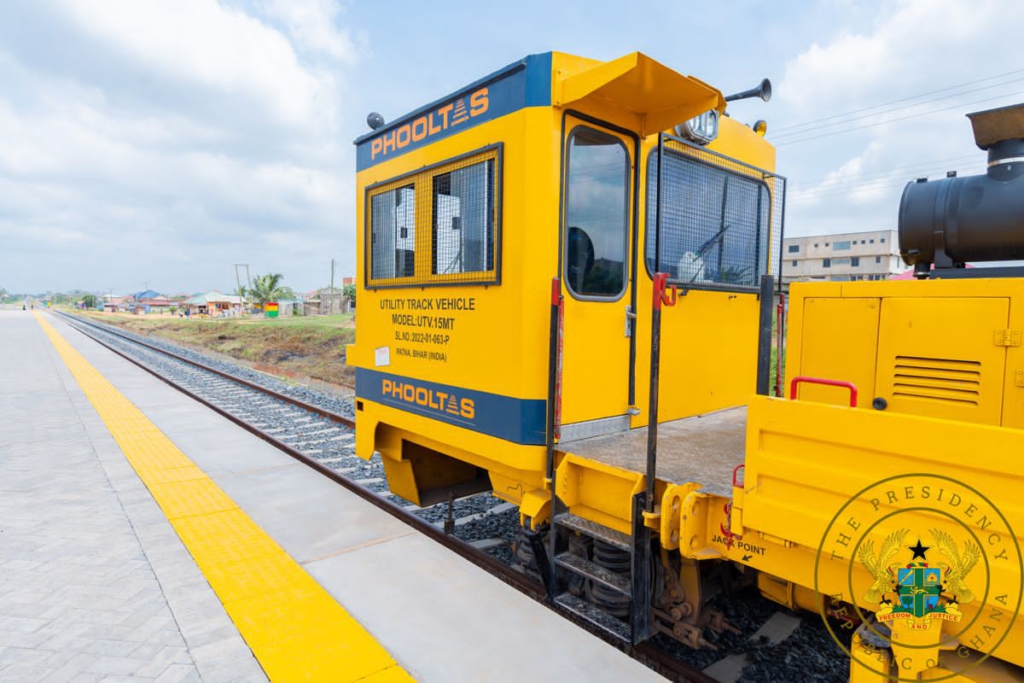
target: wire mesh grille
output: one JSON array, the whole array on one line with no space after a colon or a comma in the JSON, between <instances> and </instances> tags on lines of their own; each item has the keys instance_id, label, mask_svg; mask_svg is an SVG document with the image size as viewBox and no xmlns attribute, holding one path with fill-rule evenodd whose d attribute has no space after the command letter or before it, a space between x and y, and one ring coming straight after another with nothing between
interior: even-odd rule
<instances>
[{"instance_id":1,"label":"wire mesh grille","mask_svg":"<svg viewBox=\"0 0 1024 683\"><path fill-rule=\"evenodd\" d=\"M498 277L499 207L499 157L496 149L435 166L394 182L371 189L368 202L369 240L369 269L367 285L371 287L416 286L451 284L488 284L496 282Z\"/></svg>"},{"instance_id":2,"label":"wire mesh grille","mask_svg":"<svg viewBox=\"0 0 1024 683\"><path fill-rule=\"evenodd\" d=\"M495 246L494 175L494 159L488 159L456 166L445 172L432 176L432 197L433 209L431 274L447 281L477 280L481 274L494 271Z\"/></svg>"},{"instance_id":3,"label":"wire mesh grille","mask_svg":"<svg viewBox=\"0 0 1024 683\"><path fill-rule=\"evenodd\" d=\"M371 237L370 247L371 259L370 280L383 283L393 283L415 276L416 218L415 214L416 200L415 186L411 183L377 193L370 198L370 212Z\"/></svg>"},{"instance_id":4,"label":"wire mesh grille","mask_svg":"<svg viewBox=\"0 0 1024 683\"><path fill-rule=\"evenodd\" d=\"M646 256L648 270L668 273L671 282L690 288L753 289L758 288L762 274L771 273L780 281L780 253L784 214L785 179L670 136L663 136L664 157L661 162L661 180L658 171L659 150L653 150L648 161ZM660 180L660 235L658 228Z\"/></svg>"}]
</instances>

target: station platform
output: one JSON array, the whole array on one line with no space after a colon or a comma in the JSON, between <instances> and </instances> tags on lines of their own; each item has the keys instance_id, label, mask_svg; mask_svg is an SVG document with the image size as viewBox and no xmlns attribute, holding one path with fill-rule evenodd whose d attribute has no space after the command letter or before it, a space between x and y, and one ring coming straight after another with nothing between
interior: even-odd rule
<instances>
[{"instance_id":1,"label":"station platform","mask_svg":"<svg viewBox=\"0 0 1024 683\"><path fill-rule=\"evenodd\" d=\"M435 681L656 681L658 675L529 598L92 341L50 315L6 310L0 313L0 493L0 680L7 681Z\"/></svg>"}]
</instances>

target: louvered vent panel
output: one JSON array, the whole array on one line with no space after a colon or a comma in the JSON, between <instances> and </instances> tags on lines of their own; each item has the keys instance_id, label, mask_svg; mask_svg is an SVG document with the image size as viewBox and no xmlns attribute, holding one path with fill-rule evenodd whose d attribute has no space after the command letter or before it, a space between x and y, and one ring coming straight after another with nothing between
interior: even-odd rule
<instances>
[{"instance_id":1,"label":"louvered vent panel","mask_svg":"<svg viewBox=\"0 0 1024 683\"><path fill-rule=\"evenodd\" d=\"M981 362L975 361L901 356L897 356L894 363L893 395L903 397L945 402L963 406L977 406L980 402Z\"/></svg>"}]
</instances>

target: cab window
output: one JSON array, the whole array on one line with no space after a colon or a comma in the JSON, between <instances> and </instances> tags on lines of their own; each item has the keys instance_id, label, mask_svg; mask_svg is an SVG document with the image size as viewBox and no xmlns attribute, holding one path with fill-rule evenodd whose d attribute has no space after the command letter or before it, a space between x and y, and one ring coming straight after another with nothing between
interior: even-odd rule
<instances>
[{"instance_id":1,"label":"cab window","mask_svg":"<svg viewBox=\"0 0 1024 683\"><path fill-rule=\"evenodd\" d=\"M629 185L630 166L627 150L619 138L591 128L579 127L572 132L568 141L565 228L565 271L566 283L573 294L583 297L618 298L626 289L626 248L628 235Z\"/></svg>"},{"instance_id":2,"label":"cab window","mask_svg":"<svg viewBox=\"0 0 1024 683\"><path fill-rule=\"evenodd\" d=\"M658 181L658 151L653 149L648 161L646 259L648 269L653 273L655 269L668 273L670 281L689 287L713 287L729 289L754 289L768 266L770 197L767 185L761 180L690 157L666 145L662 169L664 181L661 187L661 236L656 240ZM660 252L655 259L655 244Z\"/></svg>"},{"instance_id":3,"label":"cab window","mask_svg":"<svg viewBox=\"0 0 1024 683\"><path fill-rule=\"evenodd\" d=\"M371 278L375 280L388 280L413 276L415 265L415 188L410 184L377 194L371 198Z\"/></svg>"}]
</instances>

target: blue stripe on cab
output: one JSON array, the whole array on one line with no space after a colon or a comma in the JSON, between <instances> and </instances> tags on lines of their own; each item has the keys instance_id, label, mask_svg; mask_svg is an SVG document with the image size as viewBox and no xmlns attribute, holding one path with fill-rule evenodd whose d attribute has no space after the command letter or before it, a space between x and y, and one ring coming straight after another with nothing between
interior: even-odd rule
<instances>
[{"instance_id":1,"label":"blue stripe on cab","mask_svg":"<svg viewBox=\"0 0 1024 683\"><path fill-rule=\"evenodd\" d=\"M356 368L356 397L379 403L523 445L545 445L546 401L539 399L521 399L399 376L374 370Z\"/></svg>"},{"instance_id":2,"label":"blue stripe on cab","mask_svg":"<svg viewBox=\"0 0 1024 683\"><path fill-rule=\"evenodd\" d=\"M526 107L551 105L551 53L528 56L470 85L454 94L419 109L357 139L357 167L360 171L470 128Z\"/></svg>"}]
</instances>

